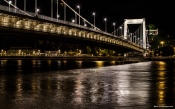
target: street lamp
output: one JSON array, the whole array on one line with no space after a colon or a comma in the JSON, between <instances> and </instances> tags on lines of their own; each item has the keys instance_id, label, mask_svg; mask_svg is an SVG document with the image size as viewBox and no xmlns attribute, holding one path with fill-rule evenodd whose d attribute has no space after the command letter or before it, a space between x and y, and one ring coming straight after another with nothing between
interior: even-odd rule
<instances>
[{"instance_id":1,"label":"street lamp","mask_svg":"<svg viewBox=\"0 0 175 109\"><path fill-rule=\"evenodd\" d=\"M139 39L141 38L136 39L138 40L138 45L140 45L140 40Z\"/></svg>"},{"instance_id":2,"label":"street lamp","mask_svg":"<svg viewBox=\"0 0 175 109\"><path fill-rule=\"evenodd\" d=\"M94 17L94 30L95 28L95 12L92 13Z\"/></svg>"},{"instance_id":3,"label":"street lamp","mask_svg":"<svg viewBox=\"0 0 175 109\"><path fill-rule=\"evenodd\" d=\"M116 33L115 28L115 22L113 23L114 29L114 37L115 35L115 31Z\"/></svg>"},{"instance_id":4,"label":"street lamp","mask_svg":"<svg viewBox=\"0 0 175 109\"><path fill-rule=\"evenodd\" d=\"M26 0L24 0L24 11L26 11Z\"/></svg>"},{"instance_id":5,"label":"street lamp","mask_svg":"<svg viewBox=\"0 0 175 109\"><path fill-rule=\"evenodd\" d=\"M59 13L58 15L57 13L57 20L60 16Z\"/></svg>"},{"instance_id":6,"label":"street lamp","mask_svg":"<svg viewBox=\"0 0 175 109\"><path fill-rule=\"evenodd\" d=\"M80 6L78 4L77 7L79 10L79 26L80 24Z\"/></svg>"},{"instance_id":7,"label":"street lamp","mask_svg":"<svg viewBox=\"0 0 175 109\"><path fill-rule=\"evenodd\" d=\"M57 23L58 21L59 16L60 17L57 13Z\"/></svg>"},{"instance_id":8,"label":"street lamp","mask_svg":"<svg viewBox=\"0 0 175 109\"><path fill-rule=\"evenodd\" d=\"M107 32L107 26L106 21L107 23L107 18L104 18L105 24L105 32Z\"/></svg>"},{"instance_id":9,"label":"street lamp","mask_svg":"<svg viewBox=\"0 0 175 109\"><path fill-rule=\"evenodd\" d=\"M74 21L76 20L72 19L72 23L76 22Z\"/></svg>"},{"instance_id":10,"label":"street lamp","mask_svg":"<svg viewBox=\"0 0 175 109\"><path fill-rule=\"evenodd\" d=\"M134 36L134 42L136 45L136 36Z\"/></svg>"},{"instance_id":11,"label":"street lamp","mask_svg":"<svg viewBox=\"0 0 175 109\"><path fill-rule=\"evenodd\" d=\"M7 3L9 3L9 12L10 10L10 6L12 3L12 1L11 0Z\"/></svg>"},{"instance_id":12,"label":"street lamp","mask_svg":"<svg viewBox=\"0 0 175 109\"><path fill-rule=\"evenodd\" d=\"M40 11L37 7L36 14L38 15L39 10Z\"/></svg>"},{"instance_id":13,"label":"street lamp","mask_svg":"<svg viewBox=\"0 0 175 109\"><path fill-rule=\"evenodd\" d=\"M162 48L164 43L163 41L159 42L162 44Z\"/></svg>"}]
</instances>

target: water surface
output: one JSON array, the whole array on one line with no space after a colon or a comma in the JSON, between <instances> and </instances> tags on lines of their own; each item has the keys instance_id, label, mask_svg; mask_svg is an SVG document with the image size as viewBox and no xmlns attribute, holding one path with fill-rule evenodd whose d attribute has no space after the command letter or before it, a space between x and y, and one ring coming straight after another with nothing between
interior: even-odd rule
<instances>
[{"instance_id":1,"label":"water surface","mask_svg":"<svg viewBox=\"0 0 175 109\"><path fill-rule=\"evenodd\" d=\"M109 62L101 61L83 61L53 60L0 60L0 109L142 109L167 108L175 108L175 61L155 61L125 64L113 61Z\"/></svg>"}]
</instances>

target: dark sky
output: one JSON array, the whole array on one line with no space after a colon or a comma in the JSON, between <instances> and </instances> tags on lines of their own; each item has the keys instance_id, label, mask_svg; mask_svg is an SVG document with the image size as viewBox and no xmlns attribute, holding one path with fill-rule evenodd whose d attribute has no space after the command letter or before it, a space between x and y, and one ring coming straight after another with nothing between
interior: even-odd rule
<instances>
[{"instance_id":1,"label":"dark sky","mask_svg":"<svg viewBox=\"0 0 175 109\"><path fill-rule=\"evenodd\" d=\"M86 17L84 18L90 18L92 14L90 14L94 11L96 11L96 18L98 23L97 25L101 26L102 29L104 29L104 20L103 22L104 17L107 17L108 20L107 25L108 23L108 28L112 27L112 23L112 22L116 22L118 27L119 26L124 22L124 19L134 19L145 18L146 20L146 24L155 24L158 29L159 29L159 33L163 34L164 35L168 35L175 36L175 5L173 6L174 3L170 0L164 1L166 0L127 0L129 1L123 0L119 0L121 1L115 0L69 0L65 0L67 3L73 6L76 4L80 4L82 12L86 12L81 15ZM112 31L112 28L107 30Z\"/></svg>"},{"instance_id":2,"label":"dark sky","mask_svg":"<svg viewBox=\"0 0 175 109\"><path fill-rule=\"evenodd\" d=\"M96 12L96 26L103 30L104 30L105 26L104 18L106 17L107 19L107 29L110 34L113 30L113 26L112 23L116 21L116 28L117 28L122 24L124 23L124 19L134 19L145 18L146 20L146 24L155 24L158 29L159 29L159 33L162 35L169 35L173 37L175 37L175 10L175 4L173 7L173 0L166 0L168 1L162 0L127 0L129 1L123 0L119 0L121 1L115 0L64 0L65 2L78 12L78 10L75 6L80 5L81 9L80 12L83 17L93 24L93 18L92 12ZM50 12L51 8L50 9L51 4L50 0L38 0L38 7L41 9L40 14L44 14L50 16ZM27 10L30 11L34 11L34 0L26 0L27 2ZM67 10L67 20L69 20L73 19L75 15L68 8ZM59 4L59 9L60 19L63 19L63 7ZM23 1L25 0L17 0L17 3L18 7L23 8ZM56 16L56 4L54 4L54 16ZM59 0L60 3L61 0Z\"/></svg>"}]
</instances>

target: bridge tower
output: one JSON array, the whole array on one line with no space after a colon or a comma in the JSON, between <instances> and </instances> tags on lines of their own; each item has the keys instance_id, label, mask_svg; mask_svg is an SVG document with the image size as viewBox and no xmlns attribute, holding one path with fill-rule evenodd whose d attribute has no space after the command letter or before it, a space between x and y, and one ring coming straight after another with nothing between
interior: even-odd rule
<instances>
[{"instance_id":1,"label":"bridge tower","mask_svg":"<svg viewBox=\"0 0 175 109\"><path fill-rule=\"evenodd\" d=\"M125 19L124 26L124 39L127 39L128 28L127 30L128 26L128 24L141 24L142 26L142 33L141 31L142 35L141 35L143 42L143 48L147 49L145 48L147 47L146 44L147 46L146 41L147 43L146 36L146 31L145 18L141 19Z\"/></svg>"}]
</instances>

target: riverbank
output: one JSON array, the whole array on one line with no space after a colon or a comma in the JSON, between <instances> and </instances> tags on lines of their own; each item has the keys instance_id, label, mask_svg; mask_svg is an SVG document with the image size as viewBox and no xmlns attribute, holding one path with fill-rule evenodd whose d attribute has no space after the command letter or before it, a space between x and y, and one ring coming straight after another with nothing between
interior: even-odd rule
<instances>
[{"instance_id":1,"label":"riverbank","mask_svg":"<svg viewBox=\"0 0 175 109\"><path fill-rule=\"evenodd\" d=\"M171 61L175 61L175 57L151 57L151 60L154 61L164 61L162 60Z\"/></svg>"},{"instance_id":2,"label":"riverbank","mask_svg":"<svg viewBox=\"0 0 175 109\"><path fill-rule=\"evenodd\" d=\"M57 56L55 57L35 56L2 56L1 55L0 60L76 60L91 61L114 61L129 62L139 62L146 61L150 61L150 58L138 57L129 57L113 56L108 56L110 57L102 56L59 56L61 57Z\"/></svg>"}]
</instances>

